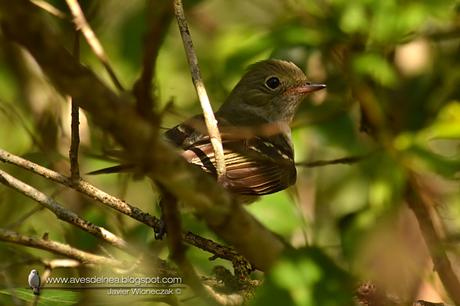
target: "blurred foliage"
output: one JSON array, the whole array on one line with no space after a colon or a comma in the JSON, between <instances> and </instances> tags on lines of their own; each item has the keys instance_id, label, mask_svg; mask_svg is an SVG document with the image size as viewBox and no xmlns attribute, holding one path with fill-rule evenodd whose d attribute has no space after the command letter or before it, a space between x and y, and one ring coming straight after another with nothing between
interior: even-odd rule
<instances>
[{"instance_id":1,"label":"blurred foliage","mask_svg":"<svg viewBox=\"0 0 460 306\"><path fill-rule=\"evenodd\" d=\"M346 305L349 297L346 293L352 279L366 279L385 274L379 281L403 297L413 295L417 277L429 283L441 298L446 298L434 274L419 257L426 253L418 251L423 244L412 216L405 211L404 196L408 170L422 174L445 229L455 269L460 272L458 238L460 231L460 55L460 3L455 0L400 1L392 0L259 0L247 1L204 0L188 2L188 16L203 75L214 106L218 107L249 64L270 57L290 60L306 71L312 81L327 83L327 92L318 92L300 107L294 126L293 137L298 161L335 158L351 155L371 155L358 164L299 169L297 185L285 192L265 197L247 208L263 223L298 248L307 244L314 246L287 254L269 274L255 295L253 305ZM0 147L63 173L68 171L66 157L69 144L69 109L29 57L0 36ZM147 17L145 1L108 1L81 1L88 19L106 50L114 68L126 88L130 88L140 73ZM168 31L157 61L156 92L161 107L172 101L174 107L163 117L163 126L167 128L200 111L195 95L178 31L174 23L163 30ZM142 250L167 256L164 242L155 242L150 230L79 195L12 167L1 164L2 169L54 196L68 208L124 237ZM88 235L56 220L49 212L41 210L19 225L13 224L37 204L0 185L0 224L22 233L39 236L48 231L50 239L64 242L89 251L100 252L98 242ZM147 211L155 213L156 192L147 180L128 181L126 177L103 176L86 178L103 189ZM10 282L23 285L35 258L52 258L42 251L1 243L0 248L0 283ZM83 173L109 165L105 160L95 157L113 146L111 139L91 124L90 117L81 119L82 148L81 165ZM221 260L213 262L207 260L209 254L193 249L188 252L194 265L201 272L209 274L215 264L231 265ZM86 44L82 43L81 60L110 85L109 78ZM72 49L72 28L69 22L47 15L68 49ZM184 227L212 239L219 240L188 212L184 212ZM83 269L76 272L65 270L52 272L57 275L86 275ZM64 0L49 0L60 9L67 12ZM414 265L401 265L411 258ZM0 303L8 300L0 294ZM391 239L381 233L392 233ZM375 244L382 239L384 246Z\"/></svg>"},{"instance_id":2,"label":"blurred foliage","mask_svg":"<svg viewBox=\"0 0 460 306\"><path fill-rule=\"evenodd\" d=\"M305 248L286 253L284 258L280 259L267 276L264 284L257 293L252 305L352 305L352 300L353 284L352 280L348 274L335 265L333 261L320 250L316 248Z\"/></svg>"},{"instance_id":3,"label":"blurred foliage","mask_svg":"<svg viewBox=\"0 0 460 306\"><path fill-rule=\"evenodd\" d=\"M47 291L42 293L38 302L37 305L42 306L52 306L75 305L78 301L78 293L70 291L56 290L45 290ZM33 304L36 297L29 289L24 289L20 288L15 290L14 295L18 298ZM6 295L11 296L13 295L10 291L6 290L0 290L0 295Z\"/></svg>"}]
</instances>

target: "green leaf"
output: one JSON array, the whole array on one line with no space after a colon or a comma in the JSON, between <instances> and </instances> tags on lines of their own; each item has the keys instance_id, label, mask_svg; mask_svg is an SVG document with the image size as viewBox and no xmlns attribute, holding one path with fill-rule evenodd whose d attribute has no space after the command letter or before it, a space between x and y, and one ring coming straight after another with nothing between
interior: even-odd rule
<instances>
[{"instance_id":1,"label":"green leaf","mask_svg":"<svg viewBox=\"0 0 460 306\"><path fill-rule=\"evenodd\" d=\"M438 115L434 123L425 130L420 133L422 133L421 137L431 139L460 139L460 105L459 101L455 101L448 104L442 108Z\"/></svg>"},{"instance_id":2,"label":"green leaf","mask_svg":"<svg viewBox=\"0 0 460 306\"><path fill-rule=\"evenodd\" d=\"M286 253L284 257L273 267L268 275L264 284L259 290L252 305L256 306L261 305L276 305L317 306L352 305L352 279L349 274L340 268L325 254L320 249L311 247L297 250L292 250Z\"/></svg>"},{"instance_id":3,"label":"green leaf","mask_svg":"<svg viewBox=\"0 0 460 306\"><path fill-rule=\"evenodd\" d=\"M344 32L349 33L359 32L365 29L368 24L365 13L364 7L357 3L353 3L355 4L348 5L343 13L342 17L340 21L340 27Z\"/></svg>"},{"instance_id":4,"label":"green leaf","mask_svg":"<svg viewBox=\"0 0 460 306\"><path fill-rule=\"evenodd\" d=\"M429 150L417 145L415 145L406 151L409 153L408 159L414 167L424 168L431 171L448 178L458 178L458 174L460 173L460 158L448 158L430 151Z\"/></svg>"},{"instance_id":5,"label":"green leaf","mask_svg":"<svg viewBox=\"0 0 460 306\"><path fill-rule=\"evenodd\" d=\"M396 74L393 67L389 64L385 58L379 54L375 53L366 53L356 57L353 62L353 66L355 71L360 74L369 76L375 81L380 84L389 87L391 87L396 84L397 78Z\"/></svg>"}]
</instances>

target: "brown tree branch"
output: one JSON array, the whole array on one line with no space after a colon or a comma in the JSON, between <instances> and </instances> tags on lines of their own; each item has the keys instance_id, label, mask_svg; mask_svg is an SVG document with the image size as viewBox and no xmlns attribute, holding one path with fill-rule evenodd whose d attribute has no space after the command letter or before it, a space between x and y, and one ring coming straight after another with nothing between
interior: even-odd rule
<instances>
[{"instance_id":1,"label":"brown tree branch","mask_svg":"<svg viewBox=\"0 0 460 306\"><path fill-rule=\"evenodd\" d=\"M10 153L0 148L0 161L12 164L39 175L45 178L73 189L89 197L106 206L116 210L157 230L159 227L159 220L155 217L145 212L134 206L130 205L123 201L97 188L88 182L81 179L74 183L70 178L59 173Z\"/></svg>"},{"instance_id":2,"label":"brown tree branch","mask_svg":"<svg viewBox=\"0 0 460 306\"><path fill-rule=\"evenodd\" d=\"M31 4L32 3L38 7L51 14L52 15L61 19L66 19L67 17L67 15L63 12L57 8L52 5L48 2L41 0L31 0Z\"/></svg>"},{"instance_id":3,"label":"brown tree branch","mask_svg":"<svg viewBox=\"0 0 460 306\"><path fill-rule=\"evenodd\" d=\"M81 261L76 260L72 259L53 259L51 260L43 260L43 263L45 267L49 267L50 269L63 268L73 268L78 267L81 265Z\"/></svg>"},{"instance_id":4,"label":"brown tree branch","mask_svg":"<svg viewBox=\"0 0 460 306\"><path fill-rule=\"evenodd\" d=\"M65 208L54 200L38 190L13 177L0 169L0 183L5 185L14 189L35 201L56 215L57 218L75 226L116 247L131 253L135 252L129 249L127 244L124 240L102 227L100 227L80 217L75 213Z\"/></svg>"},{"instance_id":5,"label":"brown tree branch","mask_svg":"<svg viewBox=\"0 0 460 306\"><path fill-rule=\"evenodd\" d=\"M56 254L65 256L69 258L72 258L86 264L107 265L114 267L125 267L126 264L118 260L82 251L68 245L53 241L25 236L12 231L6 230L0 228L0 240L13 243L45 250Z\"/></svg>"},{"instance_id":6,"label":"brown tree branch","mask_svg":"<svg viewBox=\"0 0 460 306\"><path fill-rule=\"evenodd\" d=\"M35 7L25 0L8 1L0 0L0 11L8 13L0 15L3 32L8 38L20 44L30 52L49 79L62 93L73 96L76 102L91 115L95 123L107 131L121 144L130 160L143 166L151 172L147 173L153 180L158 182L187 206L193 207L198 215L220 236L234 246L244 256L259 269L266 270L273 264L285 247L282 241L257 221L240 206L236 204L220 185L215 182L211 176L207 175L186 162L171 145L161 140L152 143L157 131L151 123L142 118L132 106L128 95L117 95L108 88L87 68L75 62L74 58L59 44L60 40L43 20Z\"/></svg>"},{"instance_id":7,"label":"brown tree branch","mask_svg":"<svg viewBox=\"0 0 460 306\"><path fill-rule=\"evenodd\" d=\"M145 212L140 209L121 200L97 188L88 182L80 179L76 182L65 176L59 173L39 165L15 155L0 149L0 161L12 164L39 175L45 178L73 189L89 197L106 206L145 224L158 232L161 225L159 219ZM237 253L234 249L221 245L211 240L199 236L190 232L183 232L183 240L187 243L213 254L213 258L222 258L234 262L236 258L241 258L241 255ZM248 261L243 266L249 266Z\"/></svg>"},{"instance_id":8,"label":"brown tree branch","mask_svg":"<svg viewBox=\"0 0 460 306\"><path fill-rule=\"evenodd\" d=\"M195 87L200 102L211 143L214 151L216 163L216 168L218 180L223 180L226 172L226 168L221 136L217 125L217 121L215 117L203 82L201 76L198 64L198 59L194 50L193 43L184 12L182 2L181 0L174 0L174 10L178 24L179 30L182 38L185 51L190 68L193 83Z\"/></svg>"}]
</instances>

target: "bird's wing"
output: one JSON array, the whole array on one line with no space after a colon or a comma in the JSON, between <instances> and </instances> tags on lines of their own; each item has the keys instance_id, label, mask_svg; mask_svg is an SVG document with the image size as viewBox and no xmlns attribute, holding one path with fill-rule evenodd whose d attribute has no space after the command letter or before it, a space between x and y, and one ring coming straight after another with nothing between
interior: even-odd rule
<instances>
[{"instance_id":1,"label":"bird's wing","mask_svg":"<svg viewBox=\"0 0 460 306\"><path fill-rule=\"evenodd\" d=\"M226 176L223 184L228 190L237 194L255 196L269 194L282 190L295 183L296 175L293 152L289 139L284 133L266 137L252 135L238 138L238 130L232 127L231 132L226 132L225 120L219 117L226 167ZM187 161L200 167L205 171L216 176L215 155L201 114L192 118L183 123L172 128L165 132L165 137L176 146L184 150L182 154ZM132 170L135 165L120 165L95 171L89 174L109 173Z\"/></svg>"},{"instance_id":2,"label":"bird's wing","mask_svg":"<svg viewBox=\"0 0 460 306\"><path fill-rule=\"evenodd\" d=\"M36 274L30 273L28 279L29 285L32 287L39 287L40 285L40 277Z\"/></svg>"},{"instance_id":3,"label":"bird's wing","mask_svg":"<svg viewBox=\"0 0 460 306\"><path fill-rule=\"evenodd\" d=\"M263 195L273 193L284 189L291 185L295 182L296 174L292 148L289 141L285 135L281 134L268 137L253 137L246 139L235 139L235 135L228 135L221 133L226 167L226 176L224 182L225 187L232 192L245 195ZM173 128L165 133L166 137L177 146L182 147L184 157L187 161L200 167L205 171L216 176L214 152L208 136L190 125L184 123ZM200 120L198 116L193 120Z\"/></svg>"}]
</instances>

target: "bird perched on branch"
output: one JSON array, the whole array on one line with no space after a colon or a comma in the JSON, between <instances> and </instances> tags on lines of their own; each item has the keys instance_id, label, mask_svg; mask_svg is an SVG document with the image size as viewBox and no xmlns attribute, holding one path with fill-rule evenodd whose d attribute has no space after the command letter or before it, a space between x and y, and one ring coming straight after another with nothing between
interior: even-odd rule
<instances>
[{"instance_id":1,"label":"bird perched on branch","mask_svg":"<svg viewBox=\"0 0 460 306\"><path fill-rule=\"evenodd\" d=\"M217 120L223 144L226 169L226 175L223 182L226 189L244 199L243 202L251 201L257 196L269 194L282 190L295 183L296 175L293 146L290 135L290 125L299 104L307 94L325 88L324 84L313 84L309 82L303 71L294 64L286 61L272 59L263 61L253 64L232 91L215 115ZM182 154L188 162L200 166L204 171L216 175L214 152L205 128L202 115L198 115L164 133L168 139L184 150Z\"/></svg>"},{"instance_id":2,"label":"bird perched on branch","mask_svg":"<svg viewBox=\"0 0 460 306\"><path fill-rule=\"evenodd\" d=\"M312 84L301 69L291 62L280 60L270 59L253 64L243 76L220 108L215 114L222 140L226 169L226 175L221 181L225 188L238 197L241 202L249 203L259 196L276 192L285 189L296 182L296 172L290 126L298 106L307 94L325 88L325 84ZM210 141L202 115L198 115L166 131L165 137L182 150L183 157L189 162L200 167L206 172L216 176L216 167L213 148ZM116 172L129 170L134 165L121 165L93 172L93 174Z\"/></svg>"},{"instance_id":3,"label":"bird perched on branch","mask_svg":"<svg viewBox=\"0 0 460 306\"><path fill-rule=\"evenodd\" d=\"M35 295L39 295L40 293L40 285L41 283L39 274L37 270L33 269L30 273L28 277L28 283L30 287L31 288L32 288L34 296Z\"/></svg>"}]
</instances>

